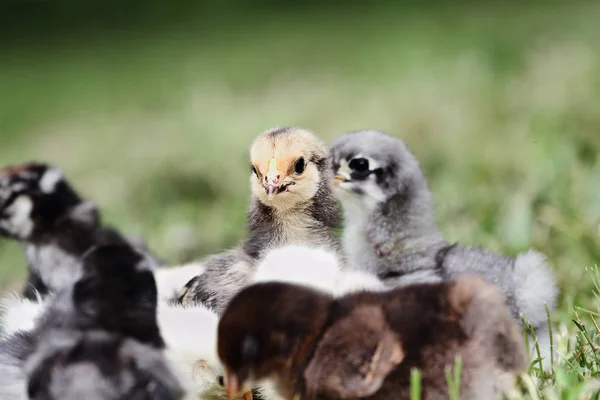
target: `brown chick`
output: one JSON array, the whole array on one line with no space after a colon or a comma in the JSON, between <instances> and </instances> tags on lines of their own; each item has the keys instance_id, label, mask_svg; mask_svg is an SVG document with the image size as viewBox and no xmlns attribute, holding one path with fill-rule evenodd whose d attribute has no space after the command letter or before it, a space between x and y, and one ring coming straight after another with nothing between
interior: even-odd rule
<instances>
[{"instance_id":1,"label":"brown chick","mask_svg":"<svg viewBox=\"0 0 600 400\"><path fill-rule=\"evenodd\" d=\"M328 295L302 286L274 282L251 285L234 297L221 318L218 329L218 353L225 370L227 391L231 395L264 379L271 379L280 394L287 399L345 399L400 400L410 398L410 378L413 367L421 371L423 400L448 399L445 368L454 366L456 355L462 358L461 399L493 399L499 391L505 389L506 378L512 378L526 367L525 347L519 326L513 320L501 294L496 288L479 278L466 277L452 282L418 284L385 292L362 292L335 299Z\"/></svg>"},{"instance_id":2,"label":"brown chick","mask_svg":"<svg viewBox=\"0 0 600 400\"><path fill-rule=\"evenodd\" d=\"M326 147L312 132L294 127L269 129L252 142L250 153L251 171L250 180L252 197L247 217L248 238L238 247L223 253L211 256L204 261L205 271L188 282L178 298L184 304L200 302L220 313L229 301L240 289L249 284L257 263L268 250L288 244L311 245L323 247L341 254L341 244L331 231L338 226L340 219L339 209L333 191Z\"/></svg>"}]
</instances>

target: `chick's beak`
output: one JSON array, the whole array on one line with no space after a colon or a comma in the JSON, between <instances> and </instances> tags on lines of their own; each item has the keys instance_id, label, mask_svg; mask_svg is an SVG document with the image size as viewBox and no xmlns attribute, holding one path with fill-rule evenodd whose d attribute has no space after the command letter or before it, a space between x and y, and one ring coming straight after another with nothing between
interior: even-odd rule
<instances>
[{"instance_id":1,"label":"chick's beak","mask_svg":"<svg viewBox=\"0 0 600 400\"><path fill-rule=\"evenodd\" d=\"M239 382L236 375L235 374L228 371L226 372L225 381L225 386L227 397L229 400L233 400L237 394L239 389Z\"/></svg>"},{"instance_id":2,"label":"chick's beak","mask_svg":"<svg viewBox=\"0 0 600 400\"><path fill-rule=\"evenodd\" d=\"M334 176L333 181L332 183L334 187L336 187L340 186L341 183L348 182L351 180L348 175L345 174L339 171L337 171Z\"/></svg>"},{"instance_id":3,"label":"chick's beak","mask_svg":"<svg viewBox=\"0 0 600 400\"><path fill-rule=\"evenodd\" d=\"M252 390L245 387L240 387L240 383L239 379L235 374L230 372L226 372L226 379L225 386L227 398L230 400L237 400L235 399L244 400L253 400ZM240 389L246 390L240 397Z\"/></svg>"},{"instance_id":4,"label":"chick's beak","mask_svg":"<svg viewBox=\"0 0 600 400\"><path fill-rule=\"evenodd\" d=\"M339 174L335 174L333 182L334 186L339 186L340 183L350 181L344 176Z\"/></svg>"},{"instance_id":5,"label":"chick's beak","mask_svg":"<svg viewBox=\"0 0 600 400\"><path fill-rule=\"evenodd\" d=\"M252 389L244 385L244 381L240 383L240 378L234 373L229 371L225 371L225 392L229 400L252 400Z\"/></svg>"},{"instance_id":6,"label":"chick's beak","mask_svg":"<svg viewBox=\"0 0 600 400\"><path fill-rule=\"evenodd\" d=\"M267 195L268 200L272 200L278 192L281 186L281 182L282 176L278 169L277 164L277 160L273 157L269 162L268 171L266 175L266 183L265 188Z\"/></svg>"},{"instance_id":7,"label":"chick's beak","mask_svg":"<svg viewBox=\"0 0 600 400\"><path fill-rule=\"evenodd\" d=\"M279 187L278 185L274 185L268 184L265 188L267 195L268 200L272 200L275 196L277 193Z\"/></svg>"},{"instance_id":8,"label":"chick's beak","mask_svg":"<svg viewBox=\"0 0 600 400\"><path fill-rule=\"evenodd\" d=\"M351 181L351 171L346 164L342 164L336 169L334 169L334 172L333 185L337 187L338 186L342 183Z\"/></svg>"}]
</instances>

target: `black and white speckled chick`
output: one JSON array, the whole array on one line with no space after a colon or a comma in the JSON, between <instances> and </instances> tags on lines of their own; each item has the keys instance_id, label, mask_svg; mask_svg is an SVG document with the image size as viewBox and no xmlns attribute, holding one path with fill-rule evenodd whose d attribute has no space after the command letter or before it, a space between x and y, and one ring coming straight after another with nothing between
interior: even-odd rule
<instances>
[{"instance_id":1,"label":"black and white speckled chick","mask_svg":"<svg viewBox=\"0 0 600 400\"><path fill-rule=\"evenodd\" d=\"M60 330L46 332L44 340L26 364L28 379L27 392L30 400L77 400L81 399L104 400L137 399L142 400L177 400L183 398L184 392L160 350L123 336L102 331L83 331Z\"/></svg>"},{"instance_id":2,"label":"black and white speckled chick","mask_svg":"<svg viewBox=\"0 0 600 400\"><path fill-rule=\"evenodd\" d=\"M81 274L81 256L93 246L110 243L129 243L144 253L155 269L160 263L139 239L122 235L113 228L101 225L99 210L93 202L84 200L66 180L60 170L50 165L36 162L10 166L0 170L0 235L18 241L24 245L29 268L29 276L23 293L26 298L33 299L38 295L42 295L65 288L77 280Z\"/></svg>"},{"instance_id":3,"label":"black and white speckled chick","mask_svg":"<svg viewBox=\"0 0 600 400\"><path fill-rule=\"evenodd\" d=\"M72 285L48 296L49 303L37 318L34 329L14 332L0 343L0 397L18 400L30 398L38 400L79 399L115 400L127 398L176 400L183 396L183 390L163 354L165 344L158 327L156 314L157 292L155 281L146 259L129 245L119 244L95 247L82 258L83 270L81 277Z\"/></svg>"},{"instance_id":4,"label":"black and white speckled chick","mask_svg":"<svg viewBox=\"0 0 600 400\"><path fill-rule=\"evenodd\" d=\"M511 388L516 374L523 372L527 365L524 342L519 325L512 319L503 297L496 287L477 277L464 277L455 281L427 284L418 284L382 292L360 292L335 299L331 295L302 286L275 282L255 284L243 290L230 302L219 323L218 352L224 366L228 391L233 394L256 381L270 379L281 395L288 399L310 399L327 400L344 399L407 400L411 398L410 388L411 370L417 368L422 374L422 398L428 400L449 399L444 369L454 366L456 356L462 358L461 399L493 400L500 392Z\"/></svg>"},{"instance_id":5,"label":"black and white speckled chick","mask_svg":"<svg viewBox=\"0 0 600 400\"><path fill-rule=\"evenodd\" d=\"M369 130L344 134L333 143L330 150L330 160L335 176L334 183L337 195L343 206L345 218L343 245L349 261L354 263L356 268L365 269L376 274L392 288L418 282L432 282L449 279L465 274L478 274L498 286L506 297L513 315L517 318L521 312L537 330L543 348L549 348L548 340L547 318L544 303L552 310L557 296L554 274L543 255L532 250L512 258L481 248L451 245L444 240L436 225L432 197L418 161L401 140L378 131Z\"/></svg>"},{"instance_id":6,"label":"black and white speckled chick","mask_svg":"<svg viewBox=\"0 0 600 400\"><path fill-rule=\"evenodd\" d=\"M331 231L338 226L340 218L338 206L333 191L326 147L312 132L294 127L269 129L252 142L250 151L251 171L250 179L252 198L247 217L248 237L238 248L207 258L204 263L206 271L189 282L180 297L182 303L200 302L220 312L234 294L250 282L258 261L271 249L291 244L325 247L341 254L341 245Z\"/></svg>"}]
</instances>

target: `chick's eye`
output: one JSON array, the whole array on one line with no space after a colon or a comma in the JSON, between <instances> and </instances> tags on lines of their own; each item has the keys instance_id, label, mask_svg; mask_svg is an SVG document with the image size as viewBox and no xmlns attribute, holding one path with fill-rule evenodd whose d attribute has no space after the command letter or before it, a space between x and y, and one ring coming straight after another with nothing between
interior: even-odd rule
<instances>
[{"instance_id":1,"label":"chick's eye","mask_svg":"<svg viewBox=\"0 0 600 400\"><path fill-rule=\"evenodd\" d=\"M224 386L224 378L221 374L219 377L218 375L217 381L220 386Z\"/></svg>"},{"instance_id":2,"label":"chick's eye","mask_svg":"<svg viewBox=\"0 0 600 400\"><path fill-rule=\"evenodd\" d=\"M296 174L301 174L304 172L306 164L304 159L305 158L301 157L296 161L295 166L295 170Z\"/></svg>"},{"instance_id":3,"label":"chick's eye","mask_svg":"<svg viewBox=\"0 0 600 400\"><path fill-rule=\"evenodd\" d=\"M254 361L258 354L258 342L253 336L248 336L243 340L242 345L242 359L246 361L246 362L250 362Z\"/></svg>"},{"instance_id":4,"label":"chick's eye","mask_svg":"<svg viewBox=\"0 0 600 400\"><path fill-rule=\"evenodd\" d=\"M364 172L369 170L369 162L367 159L363 158L356 158L352 160L351 160L349 164L349 167L353 170L359 172Z\"/></svg>"},{"instance_id":5,"label":"chick's eye","mask_svg":"<svg viewBox=\"0 0 600 400\"><path fill-rule=\"evenodd\" d=\"M252 173L254 173L258 178L258 173L255 166L253 165L251 165L251 169Z\"/></svg>"}]
</instances>

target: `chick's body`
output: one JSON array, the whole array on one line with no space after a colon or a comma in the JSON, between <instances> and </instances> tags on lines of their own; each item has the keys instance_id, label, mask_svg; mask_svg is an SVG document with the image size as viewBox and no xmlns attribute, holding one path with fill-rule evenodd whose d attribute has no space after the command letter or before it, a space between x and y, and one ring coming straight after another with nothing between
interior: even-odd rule
<instances>
[{"instance_id":1,"label":"chick's body","mask_svg":"<svg viewBox=\"0 0 600 400\"><path fill-rule=\"evenodd\" d=\"M0 172L0 235L20 242L24 246L29 268L29 275L23 294L29 299L35 299L37 295L44 295L68 287L80 277L82 272L81 257L94 246L113 243L127 244L135 247L142 252L153 269L159 265L160 261L148 251L145 245L139 239L123 235L113 228L102 224L99 211L95 204L82 198L64 177L60 170L48 164L34 162L3 168Z\"/></svg>"},{"instance_id":2,"label":"chick's body","mask_svg":"<svg viewBox=\"0 0 600 400\"><path fill-rule=\"evenodd\" d=\"M506 299L514 318L518 320L521 312L537 331L539 338L545 342L548 334L545 304L552 310L557 296L557 289L553 273L542 254L532 250L512 258L482 248L458 246L445 241L436 225L432 199L426 180L416 159L401 140L377 131L361 131L342 135L331 145L330 156L335 176L336 192L344 208L345 222L343 245L349 260L359 269L365 269L377 275L390 287L399 287L421 282L437 282L456 278L465 274L477 274L499 287ZM548 358L549 346L542 346L543 355Z\"/></svg>"},{"instance_id":3,"label":"chick's body","mask_svg":"<svg viewBox=\"0 0 600 400\"><path fill-rule=\"evenodd\" d=\"M257 264L269 250L288 244L312 245L325 247L341 254L341 246L331 231L339 224L339 210L332 190L326 147L310 132L297 127L271 129L259 136L252 144L250 154L252 172L250 178L252 196L247 218L247 239L238 247L221 254L208 257L203 263L205 267L204 273L189 281L179 299L184 304L200 302L220 312L235 293L251 282Z\"/></svg>"},{"instance_id":4,"label":"chick's body","mask_svg":"<svg viewBox=\"0 0 600 400\"><path fill-rule=\"evenodd\" d=\"M4 327L4 337L0 344L0 371L7 372L0 374L0 398L48 400L59 399L81 399L113 400L125 398L154 399L159 398L177 400L183 398L183 390L163 354L165 346L156 319L156 287L153 275L144 256L126 244L98 246L82 259L82 275L74 284L38 301L36 312L33 301L25 309L34 322L20 321L17 326Z\"/></svg>"},{"instance_id":5,"label":"chick's body","mask_svg":"<svg viewBox=\"0 0 600 400\"><path fill-rule=\"evenodd\" d=\"M234 298L221 319L219 327L219 354L225 368L228 384L234 391L247 382L275 376L275 385L287 399L317 399L321 400L350 399L395 400L410 399L411 369L420 369L422 379L423 399L448 399L448 390L445 378L445 367L454 367L457 355L462 359L461 399L492 399L510 385L515 375L527 367L525 349L519 326L511 317L502 296L495 287L479 278L462 278L458 281L432 284L418 284L385 292L361 292L334 299L324 293L300 286L283 283L264 283L251 286Z\"/></svg>"}]
</instances>

